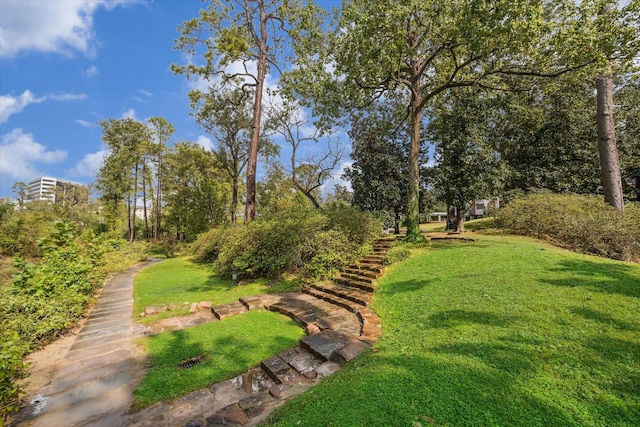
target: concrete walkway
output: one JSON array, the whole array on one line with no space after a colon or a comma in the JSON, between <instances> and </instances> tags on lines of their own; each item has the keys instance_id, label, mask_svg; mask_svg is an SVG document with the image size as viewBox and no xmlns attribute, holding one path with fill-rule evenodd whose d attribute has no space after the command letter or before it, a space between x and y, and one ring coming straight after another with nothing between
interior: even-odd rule
<instances>
[{"instance_id":1,"label":"concrete walkway","mask_svg":"<svg viewBox=\"0 0 640 427\"><path fill-rule=\"evenodd\" d=\"M159 261L156 260L136 265L125 272L111 277L106 283L90 315L69 349L60 368L49 384L42 388L41 393L32 399L30 405L22 410L14 420L14 425L41 427L64 426L94 426L98 427L121 426L128 424L126 413L132 401L132 366L133 324L132 320L133 304L133 278L136 272Z\"/></svg>"}]
</instances>

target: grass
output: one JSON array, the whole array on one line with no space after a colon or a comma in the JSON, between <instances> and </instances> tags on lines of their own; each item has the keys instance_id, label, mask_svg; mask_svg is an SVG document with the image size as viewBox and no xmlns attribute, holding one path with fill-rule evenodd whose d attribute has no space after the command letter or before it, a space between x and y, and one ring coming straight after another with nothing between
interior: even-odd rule
<instances>
[{"instance_id":1,"label":"grass","mask_svg":"<svg viewBox=\"0 0 640 427\"><path fill-rule=\"evenodd\" d=\"M251 311L245 314L228 318L222 321L198 326L184 330L165 333L140 340L147 350L149 371L135 391L133 409L138 410L157 402L178 397L216 382L231 378L258 364L263 360L295 346L303 334L301 327L286 316L266 311ZM204 359L200 364L188 369L179 369L177 364L204 354Z\"/></svg>"},{"instance_id":2,"label":"grass","mask_svg":"<svg viewBox=\"0 0 640 427\"><path fill-rule=\"evenodd\" d=\"M215 276L210 265L196 264L186 257L178 257L165 260L138 273L135 278L134 285L134 313L142 313L147 306L159 307L173 303L179 308L175 311L169 311L140 319L140 322L145 323L161 318L187 313L189 306L183 306L185 302L211 301L215 305L237 301L239 297L265 293L273 291L264 280L236 286L231 280L226 280Z\"/></svg>"},{"instance_id":3,"label":"grass","mask_svg":"<svg viewBox=\"0 0 640 427\"><path fill-rule=\"evenodd\" d=\"M441 241L417 250L411 258L392 267L382 279L374 301L374 308L382 320L383 334L372 352L368 352L272 414L271 426L370 426L640 426L640 265L632 264L568 252L531 239L474 233L475 241Z\"/></svg>"}]
</instances>

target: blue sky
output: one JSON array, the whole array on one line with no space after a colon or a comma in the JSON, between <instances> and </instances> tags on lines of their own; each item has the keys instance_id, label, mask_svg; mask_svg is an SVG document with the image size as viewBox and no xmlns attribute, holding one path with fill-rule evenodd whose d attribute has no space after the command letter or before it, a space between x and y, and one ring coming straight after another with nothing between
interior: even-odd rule
<instances>
[{"instance_id":1,"label":"blue sky","mask_svg":"<svg viewBox=\"0 0 640 427\"><path fill-rule=\"evenodd\" d=\"M104 119L131 117L144 122L152 116L161 116L173 124L177 131L172 141L195 140L210 149L213 142L189 115L187 92L193 87L183 76L174 76L170 69L171 63L185 63L182 53L173 49L173 41L178 35L176 28L186 20L197 16L202 3L196 0L0 0L0 196L14 196L10 188L17 181L27 181L38 176L51 176L82 183L92 182L104 154L101 127L96 123ZM333 6L337 1L319 1L322 5Z\"/></svg>"}]
</instances>

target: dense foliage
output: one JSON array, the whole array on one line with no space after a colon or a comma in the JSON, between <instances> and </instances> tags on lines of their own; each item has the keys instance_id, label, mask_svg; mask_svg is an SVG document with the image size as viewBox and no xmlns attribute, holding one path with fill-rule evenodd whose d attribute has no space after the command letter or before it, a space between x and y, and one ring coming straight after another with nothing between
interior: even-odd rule
<instances>
[{"instance_id":1,"label":"dense foliage","mask_svg":"<svg viewBox=\"0 0 640 427\"><path fill-rule=\"evenodd\" d=\"M322 210L302 209L291 209L238 226L230 226L226 228L213 230L202 235L193 246L193 254L200 262L215 262L217 273L228 277L235 274L243 278L264 276L269 277L276 277L286 272L301 272L317 277L329 276L342 267L356 260L380 233L381 224L369 214L336 204Z\"/></svg>"},{"instance_id":2,"label":"dense foliage","mask_svg":"<svg viewBox=\"0 0 640 427\"><path fill-rule=\"evenodd\" d=\"M575 250L626 261L640 260L640 203L628 203L623 213L609 206L598 196L563 195L544 192L534 193L510 202L500 213L496 221L497 225L513 233L548 239Z\"/></svg>"},{"instance_id":3,"label":"dense foliage","mask_svg":"<svg viewBox=\"0 0 640 427\"><path fill-rule=\"evenodd\" d=\"M18 271L13 277L13 284L0 288L0 321L2 325L0 336L0 416L15 409L19 391L15 382L22 374L23 367L22 356L39 348L58 337L70 328L83 316L91 302L94 294L109 273L122 270L141 259L144 247L137 245L123 245L121 240L109 239L106 235L98 236L91 230L85 230L81 235L72 223L61 220L53 221L48 235L37 242L42 256L37 263L28 262L22 257L16 257L14 264Z\"/></svg>"}]
</instances>

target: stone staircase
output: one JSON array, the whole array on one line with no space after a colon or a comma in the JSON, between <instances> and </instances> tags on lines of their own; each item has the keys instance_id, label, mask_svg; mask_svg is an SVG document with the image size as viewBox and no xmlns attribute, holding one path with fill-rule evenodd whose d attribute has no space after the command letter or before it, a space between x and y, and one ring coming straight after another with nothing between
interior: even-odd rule
<instances>
[{"instance_id":1,"label":"stone staircase","mask_svg":"<svg viewBox=\"0 0 640 427\"><path fill-rule=\"evenodd\" d=\"M333 280L305 285L300 293L270 294L246 297L234 303L211 307L212 314L219 319L257 309L265 309L284 314L299 322L306 330L307 334L296 347L261 362L260 366L234 378L195 392L170 402L161 402L130 416L130 426L182 426L195 427L232 425L253 426L266 420L272 410L311 387L323 378L333 374L348 362L369 349L381 335L381 326L378 317L368 306L377 286L375 281L385 273L383 262L386 252L394 245L395 237L375 241L372 254L362 257L358 264L347 268Z\"/></svg>"}]
</instances>

